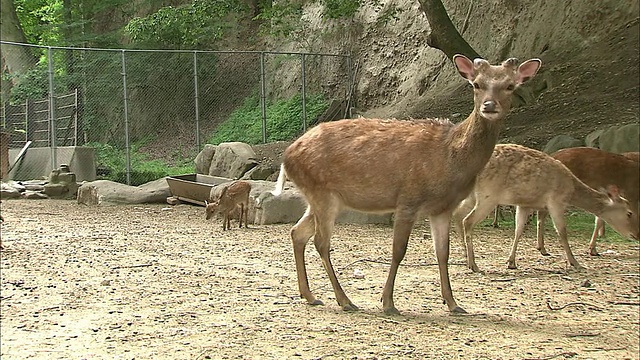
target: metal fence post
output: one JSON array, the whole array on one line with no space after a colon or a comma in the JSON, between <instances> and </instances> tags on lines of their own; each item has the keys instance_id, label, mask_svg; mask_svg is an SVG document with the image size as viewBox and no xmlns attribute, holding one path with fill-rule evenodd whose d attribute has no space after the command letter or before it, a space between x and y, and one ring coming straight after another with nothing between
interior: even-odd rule
<instances>
[{"instance_id":1,"label":"metal fence post","mask_svg":"<svg viewBox=\"0 0 640 360\"><path fill-rule=\"evenodd\" d=\"M47 49L48 66L49 98L49 144L51 147L51 165L52 169L56 169L57 165L56 142L55 108L54 83L54 76L53 63L52 48L49 46Z\"/></svg>"},{"instance_id":2,"label":"metal fence post","mask_svg":"<svg viewBox=\"0 0 640 360\"><path fill-rule=\"evenodd\" d=\"M196 136L196 144L198 153L201 149L200 135L199 112L199 98L198 79L197 56L197 51L193 51L193 59L194 81L194 98L195 114Z\"/></svg>"},{"instance_id":3,"label":"metal fence post","mask_svg":"<svg viewBox=\"0 0 640 360\"><path fill-rule=\"evenodd\" d=\"M306 104L306 55L304 52L301 56L301 60L302 76L301 75L302 83L302 127L303 133L306 132L307 128Z\"/></svg>"},{"instance_id":4,"label":"metal fence post","mask_svg":"<svg viewBox=\"0 0 640 360\"><path fill-rule=\"evenodd\" d=\"M131 184L130 154L129 133L128 112L127 87L126 66L125 55L125 51L123 48L121 52L122 66L122 79L123 83L124 115L125 129L126 167L126 178L127 186Z\"/></svg>"},{"instance_id":5,"label":"metal fence post","mask_svg":"<svg viewBox=\"0 0 640 360\"><path fill-rule=\"evenodd\" d=\"M261 107L262 123L262 135L263 143L267 143L267 126L266 103L266 87L265 64L265 53L261 51L260 56L260 72L261 92L260 103Z\"/></svg>"}]
</instances>

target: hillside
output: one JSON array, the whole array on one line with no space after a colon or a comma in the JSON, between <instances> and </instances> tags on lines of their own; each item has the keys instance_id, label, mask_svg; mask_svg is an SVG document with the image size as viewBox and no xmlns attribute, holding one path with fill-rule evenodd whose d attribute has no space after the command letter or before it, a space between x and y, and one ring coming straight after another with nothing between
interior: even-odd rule
<instances>
[{"instance_id":1,"label":"hillside","mask_svg":"<svg viewBox=\"0 0 640 360\"><path fill-rule=\"evenodd\" d=\"M542 72L527 86L531 94L509 116L502 140L540 148L552 137L562 133L580 137L611 124L637 123L639 111L639 52L638 1L625 2L607 1L595 3L584 0L565 1L560 9L556 3L537 0L527 5L516 0L495 0L477 4L468 1L452 0L443 2L453 22L459 29L466 27L463 37L482 55L494 63L508 57L517 57L522 60L536 56L543 60ZM470 91L441 51L426 46L425 39L430 27L416 0L384 1L381 11L364 8L351 23L332 23L321 19L319 6L308 6L305 14L312 26L328 35L312 43L311 51L351 52L358 67L356 112L367 117L415 118L441 116L459 120L470 111L472 104ZM379 20L393 11L398 21ZM299 50L294 43L284 43L282 49Z\"/></svg>"}]
</instances>

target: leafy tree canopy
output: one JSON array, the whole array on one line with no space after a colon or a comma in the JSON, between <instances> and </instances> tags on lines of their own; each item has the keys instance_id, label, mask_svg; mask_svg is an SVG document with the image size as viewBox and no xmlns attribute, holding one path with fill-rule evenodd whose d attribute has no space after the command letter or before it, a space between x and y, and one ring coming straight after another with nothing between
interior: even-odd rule
<instances>
[{"instance_id":1,"label":"leafy tree canopy","mask_svg":"<svg viewBox=\"0 0 640 360\"><path fill-rule=\"evenodd\" d=\"M148 16L134 18L125 26L125 32L135 44L147 47L174 48L196 48L213 43L222 38L225 30L233 26L237 20L236 15L248 12L248 7L243 2L235 0L194 0L191 4L179 7L167 6Z\"/></svg>"}]
</instances>

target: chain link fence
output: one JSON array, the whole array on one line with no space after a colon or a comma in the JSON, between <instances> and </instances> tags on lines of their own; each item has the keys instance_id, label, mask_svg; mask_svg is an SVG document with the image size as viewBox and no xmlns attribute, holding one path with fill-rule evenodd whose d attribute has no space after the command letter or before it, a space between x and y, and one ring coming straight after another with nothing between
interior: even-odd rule
<instances>
[{"instance_id":1,"label":"chain link fence","mask_svg":"<svg viewBox=\"0 0 640 360\"><path fill-rule=\"evenodd\" d=\"M278 104L293 104L296 110L287 112L289 125L297 124L300 133L319 121L350 117L353 84L350 55L247 51L182 51L73 48L36 46L2 41L2 52L27 52L37 59L34 64L5 64L9 67L21 66L26 69L18 76L3 75L1 126L11 137L10 148L20 148L30 140L32 147L46 147L51 149L51 168L57 168L56 148L67 146L89 146L110 158L109 170L97 168L99 177L105 171L117 172L116 180L128 184L140 184L149 177L136 171L136 164L142 162L162 167L192 166L195 157L205 144L211 142L247 140L255 144L287 139L280 123L273 122L271 118L278 115ZM245 116L245 129L239 127L228 133L218 133L219 125L234 116ZM243 139L235 138L233 134L244 134ZM33 173L33 178L43 176Z\"/></svg>"}]
</instances>

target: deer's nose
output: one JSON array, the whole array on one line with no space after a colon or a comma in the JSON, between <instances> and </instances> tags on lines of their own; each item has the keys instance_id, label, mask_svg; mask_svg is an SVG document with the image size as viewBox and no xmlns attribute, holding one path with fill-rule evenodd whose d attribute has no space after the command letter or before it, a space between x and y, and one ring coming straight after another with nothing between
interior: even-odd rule
<instances>
[{"instance_id":1,"label":"deer's nose","mask_svg":"<svg viewBox=\"0 0 640 360\"><path fill-rule=\"evenodd\" d=\"M488 100L483 102L483 112L495 112L496 110L496 102L492 100Z\"/></svg>"}]
</instances>

